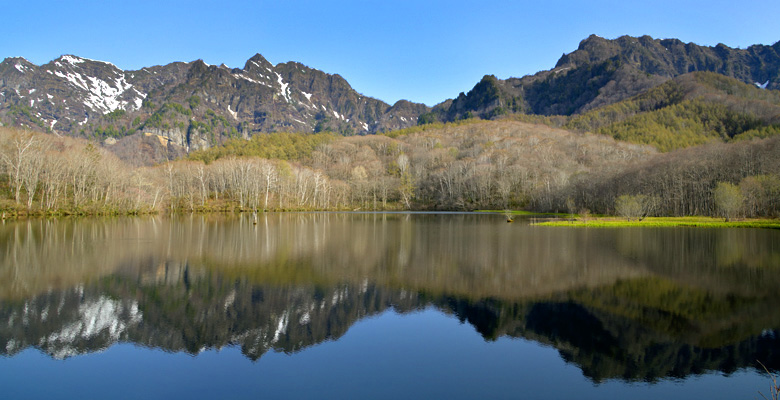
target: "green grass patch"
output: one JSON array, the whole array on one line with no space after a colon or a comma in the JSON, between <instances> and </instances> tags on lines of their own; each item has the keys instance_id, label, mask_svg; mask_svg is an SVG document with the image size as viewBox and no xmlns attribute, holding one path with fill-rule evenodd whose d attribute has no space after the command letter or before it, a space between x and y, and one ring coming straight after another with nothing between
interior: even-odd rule
<instances>
[{"instance_id":1,"label":"green grass patch","mask_svg":"<svg viewBox=\"0 0 780 400\"><path fill-rule=\"evenodd\" d=\"M648 217L640 221L633 220L629 221L615 217L613 218L601 218L585 220L572 220L550 221L533 224L540 226L592 227L599 228L640 227L695 227L718 228L757 228L780 229L780 220L776 219L753 219L735 220L727 222L722 218L706 217Z\"/></svg>"}]
</instances>

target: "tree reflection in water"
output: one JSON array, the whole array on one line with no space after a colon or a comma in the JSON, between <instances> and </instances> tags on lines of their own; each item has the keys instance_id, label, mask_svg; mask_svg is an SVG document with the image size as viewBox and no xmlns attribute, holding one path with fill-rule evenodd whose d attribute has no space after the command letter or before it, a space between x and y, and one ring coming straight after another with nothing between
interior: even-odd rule
<instances>
[{"instance_id":1,"label":"tree reflection in water","mask_svg":"<svg viewBox=\"0 0 780 400\"><path fill-rule=\"evenodd\" d=\"M122 341L175 352L198 353L204 349L239 346L246 357L255 360L270 350L290 353L342 336L357 320L392 309L405 312L433 306L472 325L487 341L503 337L525 338L556 347L566 361L576 363L592 381L617 378L633 381L685 376L715 370L728 373L763 362L772 369L780 369L776 288L780 282L780 233L768 230L656 229L587 230L536 227L504 223L500 216L465 214L321 214L263 214L256 225L246 216L192 216L169 218L34 220L5 223L0 228L0 322L0 353L11 356L32 345L58 359L103 349Z\"/></svg>"}]
</instances>

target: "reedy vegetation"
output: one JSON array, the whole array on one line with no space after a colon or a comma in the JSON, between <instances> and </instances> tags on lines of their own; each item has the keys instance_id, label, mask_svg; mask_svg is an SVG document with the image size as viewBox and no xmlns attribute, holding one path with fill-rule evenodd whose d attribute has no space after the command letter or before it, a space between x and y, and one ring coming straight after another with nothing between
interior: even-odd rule
<instances>
[{"instance_id":1,"label":"reedy vegetation","mask_svg":"<svg viewBox=\"0 0 780 400\"><path fill-rule=\"evenodd\" d=\"M720 181L738 185L745 200L737 215L776 215L780 210L780 138L775 138L707 145L658 155L652 147L621 142L606 136L570 132L546 126L512 121L469 121L414 128L385 135L338 137L333 135L267 134L246 141L236 138L227 146L193 154L189 160L171 161L152 168L129 168L110 153L84 141L3 128L0 136L2 209L7 213L136 213L170 211L287 210L373 210L428 209L453 210L522 208L538 211L577 211L583 209L610 214L615 212L615 200L622 195L641 195L656 199L651 215L718 215L712 192Z\"/></svg>"}]
</instances>

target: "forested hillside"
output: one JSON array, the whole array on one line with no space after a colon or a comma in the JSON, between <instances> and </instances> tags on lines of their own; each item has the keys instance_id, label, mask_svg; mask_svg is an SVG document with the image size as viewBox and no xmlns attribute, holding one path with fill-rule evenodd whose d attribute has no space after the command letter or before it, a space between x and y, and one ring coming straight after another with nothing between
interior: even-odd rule
<instances>
[{"instance_id":1,"label":"forested hillside","mask_svg":"<svg viewBox=\"0 0 780 400\"><path fill-rule=\"evenodd\" d=\"M733 49L721 44L715 47L705 47L672 39L658 40L645 36L637 38L626 36L610 40L593 35L581 42L577 50L561 57L554 69L519 78L500 79L488 74L469 91L436 106L417 120L419 124L475 118L489 120L510 119L542 123L573 130L608 135L620 140L652 145L662 152L717 141L729 141L752 137L767 137L780 132L780 96L777 90L780 77L780 41L772 46L754 45L745 50Z\"/></svg>"},{"instance_id":2,"label":"forested hillside","mask_svg":"<svg viewBox=\"0 0 780 400\"><path fill-rule=\"evenodd\" d=\"M721 184L738 185L742 197L739 215L777 215L780 210L780 137L746 140L728 144L713 144L659 154L652 147L621 142L607 136L573 132L542 125L511 121L487 121L469 120L454 124L433 124L382 135L348 137L276 133L246 141L240 138L226 146L192 154L188 160L167 162L154 167L131 168L110 153L84 141L4 128L0 135L2 209L6 214L31 213L116 213L257 210L433 210L514 209L550 211L614 213L616 199L622 195L642 196L650 207L649 215L715 215L714 190Z\"/></svg>"},{"instance_id":3,"label":"forested hillside","mask_svg":"<svg viewBox=\"0 0 780 400\"><path fill-rule=\"evenodd\" d=\"M506 93L498 88L505 83L493 77L486 77L473 89L484 91L480 96L493 99L489 104L509 104L509 108L482 107L473 112L469 111L462 116L490 120L513 120L544 124L578 132L588 132L611 136L616 139L639 144L648 144L663 152L713 142L725 142L756 137L767 137L780 133L780 91L763 89L719 74L708 72L694 72L676 77L633 97L579 114L571 115L536 115L514 111L519 107L518 98L507 97ZM429 124L436 121L434 113L421 117L420 124ZM447 112L453 113L465 104L456 99ZM476 101L471 91L465 99Z\"/></svg>"},{"instance_id":4,"label":"forested hillside","mask_svg":"<svg viewBox=\"0 0 780 400\"><path fill-rule=\"evenodd\" d=\"M780 133L780 92L775 90L764 90L715 73L699 72L680 76L635 97L569 118L564 128L597 133L636 143L647 143L663 151L688 147L715 141L729 141L755 137L767 137Z\"/></svg>"}]
</instances>

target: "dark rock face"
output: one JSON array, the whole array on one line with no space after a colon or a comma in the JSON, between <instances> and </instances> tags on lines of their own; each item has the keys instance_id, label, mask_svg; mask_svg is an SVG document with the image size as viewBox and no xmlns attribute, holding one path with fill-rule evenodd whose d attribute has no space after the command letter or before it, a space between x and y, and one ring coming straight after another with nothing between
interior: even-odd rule
<instances>
[{"instance_id":1,"label":"dark rock face","mask_svg":"<svg viewBox=\"0 0 780 400\"><path fill-rule=\"evenodd\" d=\"M747 83L764 82L769 80L772 88L777 88L780 83L777 67L780 63L780 57L775 46L755 45L745 49L733 49L721 43L714 47L701 46L691 43L684 43L677 39L654 39L648 36L644 36L637 38L626 36L611 40L592 35L580 43L578 50L561 58L555 67L572 67L603 62L608 59L615 59L632 66L640 71L669 78L691 72L700 71L714 72L731 77Z\"/></svg>"},{"instance_id":2,"label":"dark rock face","mask_svg":"<svg viewBox=\"0 0 780 400\"><path fill-rule=\"evenodd\" d=\"M258 360L271 350L290 354L329 340L338 340L358 321L392 309L402 313L422 310L430 306L470 324L485 340L492 341L504 336L532 340L557 349L564 360L574 363L595 383L614 378L626 381L653 381L671 377L680 378L709 371L732 373L742 368L759 367L754 360L761 359L770 369L777 369L780 344L775 329L717 346L700 346L691 335L702 334L683 317L654 309L641 309L649 318L660 321L655 328L623 314L608 312L571 301L506 302L496 299L473 300L449 296L432 296L369 285L340 285L333 287L302 286L289 288L251 285L200 275L184 264L167 264L167 274L160 281L140 284L135 280L107 279L99 287L87 286L43 294L33 298L0 303L0 318L8 323L0 324L0 356L12 357L33 346L56 360L104 350L118 343L131 343L168 352L181 352L196 355L205 350L236 346L249 359ZM670 337L662 329L680 325L679 337ZM730 338L734 332L726 328L723 332Z\"/></svg>"},{"instance_id":3,"label":"dark rock face","mask_svg":"<svg viewBox=\"0 0 780 400\"><path fill-rule=\"evenodd\" d=\"M248 137L259 133L283 131L292 132L332 131L344 134L368 134L416 125L419 114L429 111L425 105L402 101L392 106L376 99L358 94L340 75L333 75L293 62L273 66L258 53L248 60L242 69L208 65L200 60L188 63L179 62L132 71L124 71L109 63L65 55L45 65L37 66L22 58L6 58L0 65L0 120L4 126L13 126L97 139L111 143L134 134L145 133L158 136L185 151L207 148L231 137Z\"/></svg>"},{"instance_id":4,"label":"dark rock face","mask_svg":"<svg viewBox=\"0 0 780 400\"><path fill-rule=\"evenodd\" d=\"M780 41L772 46L755 45L745 49L734 49L722 44L712 47L701 46L691 43L684 43L677 39L654 39L648 36L636 37L624 36L611 40L592 35L581 42L577 50L562 56L552 70L540 72L534 75L504 80L486 77L467 94L462 94L449 104L444 102L432 109L437 120L450 121L470 117L491 118L505 113L520 112L541 115L566 115L579 114L598 107L615 103L644 92L678 76L699 71L713 72L767 89L780 89Z\"/></svg>"},{"instance_id":5,"label":"dark rock face","mask_svg":"<svg viewBox=\"0 0 780 400\"><path fill-rule=\"evenodd\" d=\"M357 93L342 76L317 70L295 62L273 65L257 53L241 68L208 65L200 60L188 63L179 62L132 71L124 71L109 63L65 55L42 66L37 66L22 58L7 58L0 63L0 124L99 140L107 146L116 146L124 154L181 154L214 146L230 138L248 138L258 133L331 131L347 135L376 133L409 127L421 122L450 121L473 117L492 119L505 114L574 115L619 102L645 92L681 75L703 71L713 72L768 90L780 89L780 43L736 49L721 44L709 47L668 39L624 36L611 40L592 35L580 43L578 49L561 57L553 69L528 76L503 80L488 74L471 90L432 108L402 100L393 105ZM133 134L157 137L157 141L133 140ZM157 157L143 162L147 164L162 161ZM144 150L138 147L141 142L148 143Z\"/></svg>"}]
</instances>

